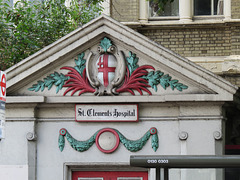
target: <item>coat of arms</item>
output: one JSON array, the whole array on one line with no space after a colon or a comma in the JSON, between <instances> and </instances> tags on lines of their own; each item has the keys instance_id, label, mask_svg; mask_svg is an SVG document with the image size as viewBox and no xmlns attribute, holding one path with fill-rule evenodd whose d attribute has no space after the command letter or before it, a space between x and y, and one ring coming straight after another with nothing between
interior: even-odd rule
<instances>
[{"instance_id":1,"label":"coat of arms","mask_svg":"<svg viewBox=\"0 0 240 180\"><path fill-rule=\"evenodd\" d=\"M63 96L71 92L72 97L77 91L79 96L84 93L93 93L100 96L107 95L117 95L124 92L130 93L134 96L137 91L142 96L144 92L150 95L153 95L149 89L151 86L156 91L158 90L157 86L159 85L165 89L169 86L172 90L176 89L179 91L189 88L170 76L160 71L155 71L154 67L150 65L146 65L138 66L138 57L129 50L128 57L126 57L124 51L118 51L118 49L109 38L105 37L101 41L96 52L89 52L85 60L85 53L80 53L75 61L76 67L64 67L60 68L70 71L66 74L55 72L46 77L43 81L39 80L37 84L33 84L28 90L36 92L40 90L43 91L47 87L49 91L55 84L57 94L62 88L66 88Z\"/></svg>"},{"instance_id":2,"label":"coat of arms","mask_svg":"<svg viewBox=\"0 0 240 180\"><path fill-rule=\"evenodd\" d=\"M126 64L124 58L124 56L122 52L117 52L116 48L111 42L108 38L104 38L98 47L98 52L99 54L94 57L93 53L90 53L87 59L86 66L87 75L91 85L96 89L95 94L100 95L105 95L118 94L115 89L120 85L124 78L126 71Z\"/></svg>"}]
</instances>

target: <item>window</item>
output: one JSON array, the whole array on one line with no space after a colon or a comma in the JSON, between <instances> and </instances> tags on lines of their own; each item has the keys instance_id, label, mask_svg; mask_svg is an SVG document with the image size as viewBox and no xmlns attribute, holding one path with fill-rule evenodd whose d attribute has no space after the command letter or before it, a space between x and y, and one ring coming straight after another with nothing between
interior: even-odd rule
<instances>
[{"instance_id":1,"label":"window","mask_svg":"<svg viewBox=\"0 0 240 180\"><path fill-rule=\"evenodd\" d=\"M223 0L194 0L194 15L223 15Z\"/></svg>"},{"instance_id":2,"label":"window","mask_svg":"<svg viewBox=\"0 0 240 180\"><path fill-rule=\"evenodd\" d=\"M149 0L146 4L146 6L144 3L140 3L140 20L149 20L169 19L174 20L178 19L183 22L184 21L188 22L192 21L194 15L195 16L211 16L214 18L219 16L219 15L227 20L231 19L231 1L229 0L167 0L167 2L161 9L159 6L162 1L160 0ZM145 14L144 9L145 8L147 9L148 6L148 14Z\"/></svg>"},{"instance_id":3,"label":"window","mask_svg":"<svg viewBox=\"0 0 240 180\"><path fill-rule=\"evenodd\" d=\"M150 0L149 5L150 11L149 9L150 15L150 17L154 17L169 16L179 16L179 0L174 0L173 2L169 2L171 1L169 0L166 5L164 5L163 9L159 8L159 2L155 2L154 0Z\"/></svg>"}]
</instances>

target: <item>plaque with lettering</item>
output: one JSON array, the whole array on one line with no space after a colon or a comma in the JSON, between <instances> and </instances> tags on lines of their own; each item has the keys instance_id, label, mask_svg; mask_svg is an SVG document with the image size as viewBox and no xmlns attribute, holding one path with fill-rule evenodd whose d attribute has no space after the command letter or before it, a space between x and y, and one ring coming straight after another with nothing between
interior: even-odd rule
<instances>
[{"instance_id":1,"label":"plaque with lettering","mask_svg":"<svg viewBox=\"0 0 240 180\"><path fill-rule=\"evenodd\" d=\"M76 121L83 122L106 122L110 121L123 122L133 122L138 121L138 105L136 104L98 104L77 104L75 107L75 113Z\"/></svg>"}]
</instances>

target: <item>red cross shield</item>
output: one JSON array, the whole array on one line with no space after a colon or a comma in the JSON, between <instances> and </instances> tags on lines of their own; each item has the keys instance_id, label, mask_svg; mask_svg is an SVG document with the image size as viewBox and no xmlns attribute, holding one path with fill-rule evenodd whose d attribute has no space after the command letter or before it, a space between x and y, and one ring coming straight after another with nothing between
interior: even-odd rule
<instances>
[{"instance_id":1,"label":"red cross shield","mask_svg":"<svg viewBox=\"0 0 240 180\"><path fill-rule=\"evenodd\" d=\"M117 61L115 57L116 56L114 56L110 54L103 54L98 58L97 63L98 70L98 74L97 76L101 83L106 87L108 86L111 81L113 81L113 80L115 76L115 70L117 65Z\"/></svg>"}]
</instances>

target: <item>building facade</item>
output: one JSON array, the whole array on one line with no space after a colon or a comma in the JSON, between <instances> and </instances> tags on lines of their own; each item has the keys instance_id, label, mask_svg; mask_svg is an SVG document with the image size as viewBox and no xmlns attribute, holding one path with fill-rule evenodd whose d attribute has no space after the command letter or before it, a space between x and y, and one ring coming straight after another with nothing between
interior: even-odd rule
<instances>
[{"instance_id":1,"label":"building facade","mask_svg":"<svg viewBox=\"0 0 240 180\"><path fill-rule=\"evenodd\" d=\"M120 1L116 1L112 0L109 7L111 7L107 13L113 18L134 29L138 32L146 36L152 40L209 70L231 82L233 84L239 86L239 66L240 50L239 46L240 24L240 12L238 11L240 4L239 0L220 0L216 1L206 0L202 1L196 0L175 0L171 3L167 3L162 11L160 9L156 1ZM238 123L239 115L238 111L235 107L231 107L228 114L232 117L227 120L227 132L226 145L239 145L238 140L239 135L238 128Z\"/></svg>"},{"instance_id":2,"label":"building facade","mask_svg":"<svg viewBox=\"0 0 240 180\"><path fill-rule=\"evenodd\" d=\"M212 0L200 1L206 5L202 7L198 0L176 0L172 3L178 8L173 8L177 13L158 14L153 15L153 6L150 5L155 1L140 1L136 0L130 2L126 0L118 1L112 0L109 12L110 16L128 26L133 28L137 31L162 45L187 58L209 70L224 77L234 84L239 85L238 79L239 67L238 63L240 51L239 50L239 10L239 0L234 0L216 1L214 7L214 3L210 1ZM220 14L212 13L211 15L211 8L207 8L208 3L214 9L220 3L223 9ZM166 7L165 11L170 11L171 9Z\"/></svg>"},{"instance_id":3,"label":"building facade","mask_svg":"<svg viewBox=\"0 0 240 180\"><path fill-rule=\"evenodd\" d=\"M106 11L111 17L103 15L85 25L5 71L7 78L6 119L5 138L0 141L0 177L4 179L24 179L50 180L54 179L73 180L113 179L146 180L156 180L156 169L132 167L129 161L131 155L152 155L156 156L167 155L224 155L226 142L237 143L238 135L233 140L232 129L238 127L238 87L218 75L237 82L237 44L230 42L235 31L237 37L237 20L233 20L234 14L233 2L225 2L216 10L211 7L207 13L212 13L208 23L204 18L191 15L194 6L187 1L179 2L179 11L173 10L174 17L164 16L156 10L159 17L149 17L148 2L142 1L114 1L108 1ZM170 169L169 179L179 180L197 179L206 180L217 180L224 179L224 169ZM192 6L187 11L181 10L183 4ZM176 9L176 4L169 4L167 8ZM231 123L230 128L226 129L228 118ZM223 41L222 46L216 46Z\"/></svg>"}]
</instances>

